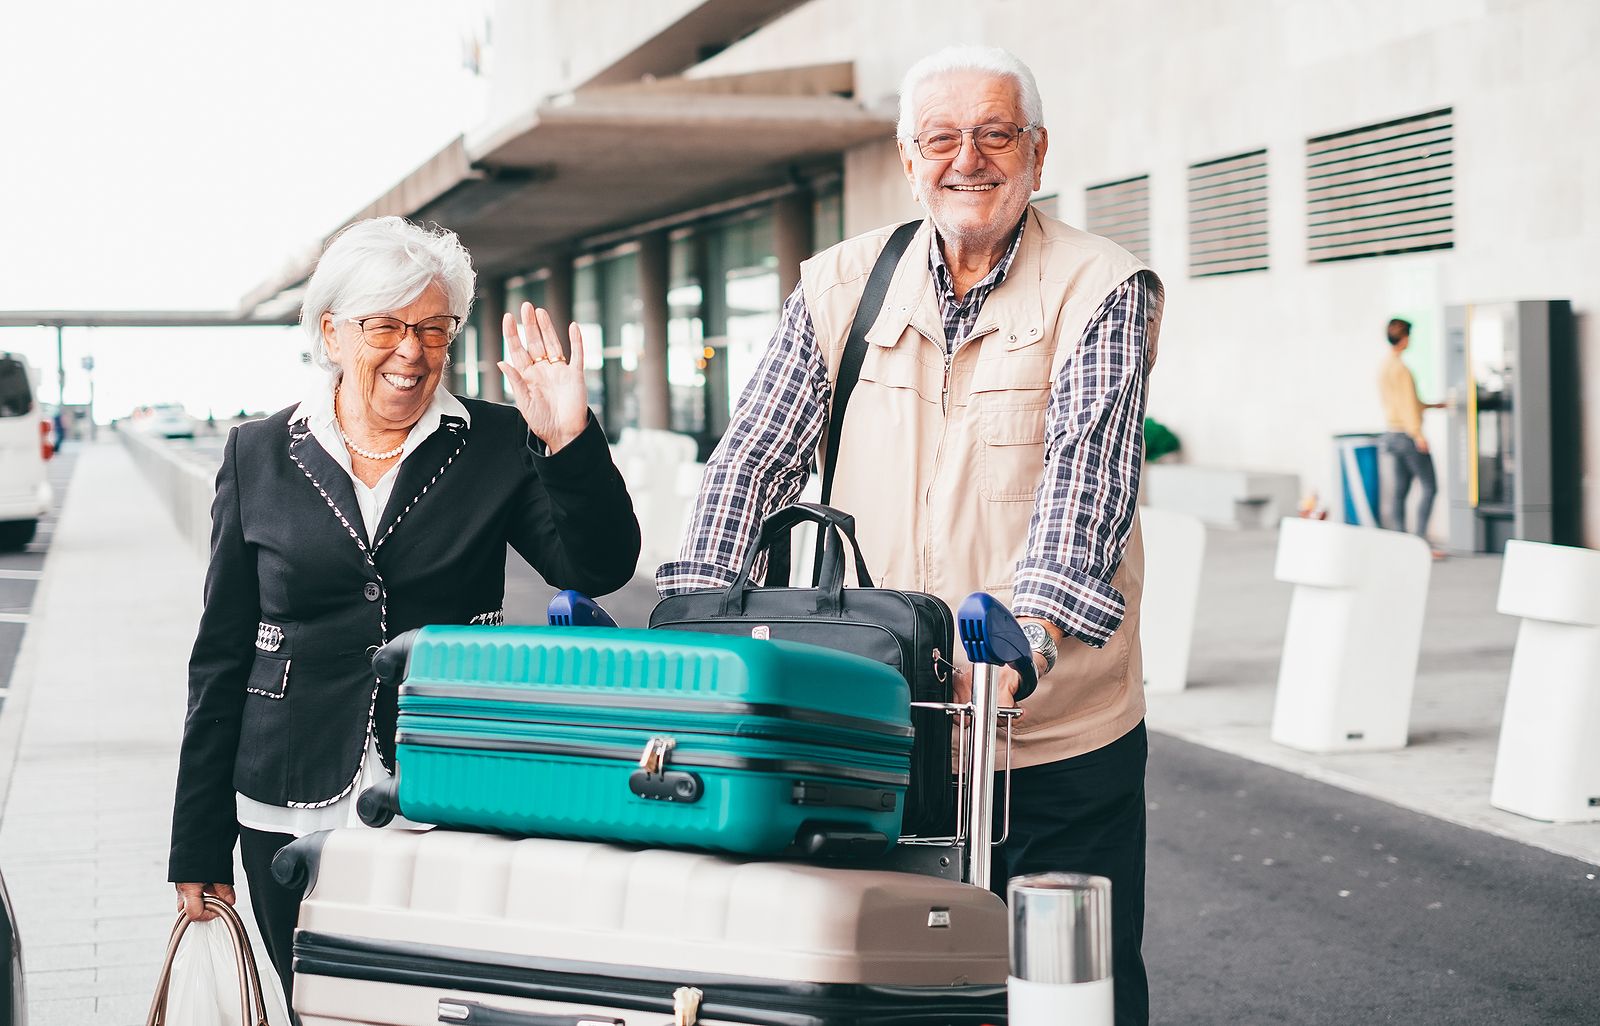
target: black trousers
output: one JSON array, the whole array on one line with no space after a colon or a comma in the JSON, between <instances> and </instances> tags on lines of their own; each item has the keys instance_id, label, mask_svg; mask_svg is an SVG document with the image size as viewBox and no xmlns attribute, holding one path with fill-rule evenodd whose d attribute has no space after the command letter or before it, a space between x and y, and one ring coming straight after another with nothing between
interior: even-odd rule
<instances>
[{"instance_id":1,"label":"black trousers","mask_svg":"<svg viewBox=\"0 0 1600 1026\"><path fill-rule=\"evenodd\" d=\"M302 894L282 886L271 876L270 863L277 850L295 839L293 835L264 832L241 826L239 844L254 916L268 954L282 982L285 997L292 1007L292 945Z\"/></svg>"},{"instance_id":2,"label":"black trousers","mask_svg":"<svg viewBox=\"0 0 1600 1026\"><path fill-rule=\"evenodd\" d=\"M1071 759L1015 770L1012 775L1009 840L998 849L992 888L1004 898L1006 881L1013 876L1052 871L1085 873L1107 877L1112 883L1113 972L1116 1026L1145 1026L1149 1021L1148 983L1142 953L1145 895L1146 839L1145 773L1147 757L1147 733L1143 721L1121 738L1097 750ZM996 837L1000 828L999 794L997 790Z\"/></svg>"}]
</instances>

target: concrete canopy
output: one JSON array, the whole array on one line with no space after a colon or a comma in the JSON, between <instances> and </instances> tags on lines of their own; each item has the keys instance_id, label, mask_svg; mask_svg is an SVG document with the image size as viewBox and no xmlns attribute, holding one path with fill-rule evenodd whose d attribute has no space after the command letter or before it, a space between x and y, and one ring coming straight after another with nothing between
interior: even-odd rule
<instances>
[{"instance_id":1,"label":"concrete canopy","mask_svg":"<svg viewBox=\"0 0 1600 1026\"><path fill-rule=\"evenodd\" d=\"M870 111L852 99L854 69L847 63L716 78L665 78L618 86L590 87L549 100L481 139L457 139L353 219L392 214L437 222L459 233L481 275L507 275L595 236L803 180L807 172L826 167L850 147L893 135L893 114ZM275 306L306 279L314 263L314 254L246 297L244 307Z\"/></svg>"}]
</instances>

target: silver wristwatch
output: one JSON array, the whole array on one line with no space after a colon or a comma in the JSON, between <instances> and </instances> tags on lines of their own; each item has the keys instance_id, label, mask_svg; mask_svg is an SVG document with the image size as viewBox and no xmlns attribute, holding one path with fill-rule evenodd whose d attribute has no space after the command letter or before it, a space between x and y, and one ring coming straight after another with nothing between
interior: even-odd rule
<instances>
[{"instance_id":1,"label":"silver wristwatch","mask_svg":"<svg viewBox=\"0 0 1600 1026\"><path fill-rule=\"evenodd\" d=\"M1046 665L1045 672L1048 673L1056 664L1058 652L1056 643L1048 631L1042 624L1031 622L1022 625L1022 630L1028 641L1031 649L1035 652L1043 655Z\"/></svg>"}]
</instances>

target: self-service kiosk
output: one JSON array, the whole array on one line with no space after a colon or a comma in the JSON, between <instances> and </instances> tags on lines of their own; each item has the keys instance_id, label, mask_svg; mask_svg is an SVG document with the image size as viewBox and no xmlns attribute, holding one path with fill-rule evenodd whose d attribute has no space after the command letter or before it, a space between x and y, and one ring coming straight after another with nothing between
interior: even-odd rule
<instances>
[{"instance_id":1,"label":"self-service kiosk","mask_svg":"<svg viewBox=\"0 0 1600 1026\"><path fill-rule=\"evenodd\" d=\"M1449 448L1442 468L1448 507L1448 549L1462 553L1503 551L1509 539L1579 544L1580 426L1575 332L1568 300L1541 300L1455 306L1446 309L1446 375L1449 410Z\"/></svg>"}]
</instances>

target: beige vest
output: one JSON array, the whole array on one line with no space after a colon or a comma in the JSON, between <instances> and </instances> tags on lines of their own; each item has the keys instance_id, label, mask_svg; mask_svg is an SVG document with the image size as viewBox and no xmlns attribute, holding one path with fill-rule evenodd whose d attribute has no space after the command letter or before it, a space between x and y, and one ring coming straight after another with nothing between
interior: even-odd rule
<instances>
[{"instance_id":1,"label":"beige vest","mask_svg":"<svg viewBox=\"0 0 1600 1026\"><path fill-rule=\"evenodd\" d=\"M936 288L928 263L931 226L923 224L897 267L880 314L868 333L868 350L845 419L831 504L854 514L864 556L879 586L934 593L955 609L970 592L982 589L1009 603L1017 561L1024 555L1030 519L1044 466L1046 408L1052 384L1106 297L1145 265L1109 241L1031 211L1022 242L1004 283L987 297L973 332L948 360ZM1144 569L1138 518L1113 584L1127 600L1126 620L1101 650L1069 638L1017 726L1013 766L1037 765L1087 753L1117 739L1140 722L1145 710L1138 623ZM806 300L831 380L836 376L852 319L871 267L893 230L892 226L845 241L803 263L801 271ZM1148 360L1154 360L1163 301L1159 285L1149 306Z\"/></svg>"}]
</instances>

